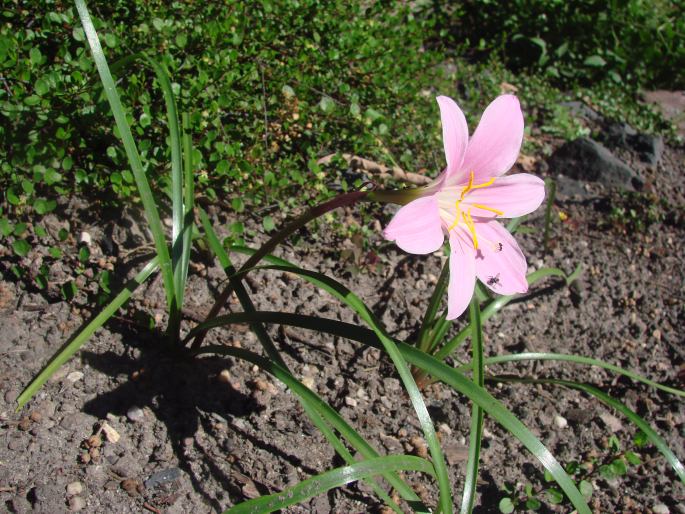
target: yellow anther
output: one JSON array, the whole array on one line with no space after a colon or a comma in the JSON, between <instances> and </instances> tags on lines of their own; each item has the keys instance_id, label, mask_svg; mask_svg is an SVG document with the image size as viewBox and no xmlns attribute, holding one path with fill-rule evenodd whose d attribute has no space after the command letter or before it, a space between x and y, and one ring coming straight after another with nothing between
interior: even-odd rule
<instances>
[{"instance_id":1,"label":"yellow anther","mask_svg":"<svg viewBox=\"0 0 685 514\"><path fill-rule=\"evenodd\" d=\"M479 204L472 204L472 207L492 212L496 214L497 215L503 216L504 215L503 211L502 211Z\"/></svg>"}]
</instances>

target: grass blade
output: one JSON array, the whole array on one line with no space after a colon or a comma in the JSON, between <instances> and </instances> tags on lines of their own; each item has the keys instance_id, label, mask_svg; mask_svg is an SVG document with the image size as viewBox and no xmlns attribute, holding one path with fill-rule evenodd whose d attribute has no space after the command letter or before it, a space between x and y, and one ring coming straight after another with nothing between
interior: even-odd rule
<instances>
[{"instance_id":1,"label":"grass blade","mask_svg":"<svg viewBox=\"0 0 685 514\"><path fill-rule=\"evenodd\" d=\"M417 339L417 345L422 351L426 351L431 347L432 338L428 336L432 333L431 329L434 325L437 312L445 293L447 287L449 274L449 267L446 262L442 268L440 275L438 279L422 322Z\"/></svg>"},{"instance_id":2,"label":"grass blade","mask_svg":"<svg viewBox=\"0 0 685 514\"><path fill-rule=\"evenodd\" d=\"M84 0L75 0L76 5L94 61L101 79L105 93L113 113L125 150L141 199L149 226L152 233L163 281L170 313L176 309L175 302L173 273L168 248L157 208L148 182L124 111L98 37L86 6Z\"/></svg>"},{"instance_id":3,"label":"grass blade","mask_svg":"<svg viewBox=\"0 0 685 514\"><path fill-rule=\"evenodd\" d=\"M323 493L333 488L340 487L352 482L384 473L388 470L398 471L402 470L411 471L416 471L433 474L433 468L429 462L419 457L404 455L394 455L361 461L348 466L335 469L303 481L279 493L260 497L240 504L226 511L225 514L236 514L269 513L306 500Z\"/></svg>"},{"instance_id":4,"label":"grass blade","mask_svg":"<svg viewBox=\"0 0 685 514\"><path fill-rule=\"evenodd\" d=\"M472 512L476 493L484 416L483 409L475 403L472 408L469 449L461 508L462 514L468 514ZM480 308L478 299L474 296L470 304L470 322L472 326L473 382L480 387L484 387L483 339L482 334L482 326L480 316Z\"/></svg>"},{"instance_id":5,"label":"grass blade","mask_svg":"<svg viewBox=\"0 0 685 514\"><path fill-rule=\"evenodd\" d=\"M648 422L624 404L594 386L577 382L559 379L545 379L502 377L493 377L492 380L500 381L542 384L551 384L579 390L596 398L603 403L621 413L640 429L668 461L683 484L685 484L685 468L675 454L671 451L666 442L656 431L652 429Z\"/></svg>"},{"instance_id":6,"label":"grass blade","mask_svg":"<svg viewBox=\"0 0 685 514\"><path fill-rule=\"evenodd\" d=\"M21 409L44 383L65 363L71 358L90 337L99 328L129 299L133 293L158 267L158 258L155 257L131 280L125 286L109 304L79 332L70 340L54 355L50 361L22 392L17 399L18 406L17 410Z\"/></svg>"}]
</instances>

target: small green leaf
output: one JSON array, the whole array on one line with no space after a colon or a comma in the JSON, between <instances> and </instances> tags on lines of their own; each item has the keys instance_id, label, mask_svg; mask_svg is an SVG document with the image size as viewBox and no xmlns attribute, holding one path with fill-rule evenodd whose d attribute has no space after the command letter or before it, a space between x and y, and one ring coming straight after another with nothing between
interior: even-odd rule
<instances>
[{"instance_id":1,"label":"small green leaf","mask_svg":"<svg viewBox=\"0 0 685 514\"><path fill-rule=\"evenodd\" d=\"M515 509L514 503L512 502L511 498L506 497L499 501L499 511L503 514L508 514L512 513Z\"/></svg>"},{"instance_id":2,"label":"small green leaf","mask_svg":"<svg viewBox=\"0 0 685 514\"><path fill-rule=\"evenodd\" d=\"M620 442L617 436L613 434L609 437L608 442L608 444L611 449L615 452L620 452L621 447Z\"/></svg>"},{"instance_id":3,"label":"small green leaf","mask_svg":"<svg viewBox=\"0 0 685 514\"><path fill-rule=\"evenodd\" d=\"M335 108L335 103L331 97L327 96L322 96L322 97L319 103L319 106L323 112L327 114L332 112Z\"/></svg>"},{"instance_id":4,"label":"small green leaf","mask_svg":"<svg viewBox=\"0 0 685 514\"><path fill-rule=\"evenodd\" d=\"M639 456L635 453L631 451L627 451L624 456L625 456L626 460L632 465L636 466L641 464L641 460Z\"/></svg>"},{"instance_id":5,"label":"small green leaf","mask_svg":"<svg viewBox=\"0 0 685 514\"><path fill-rule=\"evenodd\" d=\"M69 234L68 230L64 228L61 228L58 232L58 238L60 241L64 241L68 238Z\"/></svg>"},{"instance_id":6,"label":"small green leaf","mask_svg":"<svg viewBox=\"0 0 685 514\"><path fill-rule=\"evenodd\" d=\"M14 227L6 218L2 218L1 220L0 218L0 233L5 237L9 236L13 231Z\"/></svg>"},{"instance_id":7,"label":"small green leaf","mask_svg":"<svg viewBox=\"0 0 685 514\"><path fill-rule=\"evenodd\" d=\"M28 180L24 179L21 181L21 185L23 190L27 195L31 195L34 191L34 187L33 183Z\"/></svg>"},{"instance_id":8,"label":"small green leaf","mask_svg":"<svg viewBox=\"0 0 685 514\"><path fill-rule=\"evenodd\" d=\"M532 484L528 483L526 483L524 487L525 492L527 497L529 497L529 498L534 496L533 488Z\"/></svg>"},{"instance_id":9,"label":"small green leaf","mask_svg":"<svg viewBox=\"0 0 685 514\"><path fill-rule=\"evenodd\" d=\"M614 468L610 465L604 465L599 468L599 473L603 478L607 480L611 480L615 478L617 476L613 469Z\"/></svg>"},{"instance_id":10,"label":"small green leaf","mask_svg":"<svg viewBox=\"0 0 685 514\"><path fill-rule=\"evenodd\" d=\"M239 213L244 211L245 207L245 205L243 199L239 197L236 197L232 199L232 206L235 211Z\"/></svg>"},{"instance_id":11,"label":"small green leaf","mask_svg":"<svg viewBox=\"0 0 685 514\"><path fill-rule=\"evenodd\" d=\"M34 85L34 89L35 93L39 96L43 96L48 93L49 89L49 84L46 80L42 78L38 78L35 83Z\"/></svg>"},{"instance_id":12,"label":"small green leaf","mask_svg":"<svg viewBox=\"0 0 685 514\"><path fill-rule=\"evenodd\" d=\"M549 488L546 492L549 502L553 504L561 504L564 500L564 495L559 489L555 488Z\"/></svg>"},{"instance_id":13,"label":"small green leaf","mask_svg":"<svg viewBox=\"0 0 685 514\"><path fill-rule=\"evenodd\" d=\"M271 216L265 216L263 219L262 223L265 230L265 231L269 232L275 229L275 222Z\"/></svg>"},{"instance_id":14,"label":"small green leaf","mask_svg":"<svg viewBox=\"0 0 685 514\"><path fill-rule=\"evenodd\" d=\"M625 462L621 459L616 459L610 465L614 474L618 476L624 476L627 472L627 467Z\"/></svg>"},{"instance_id":15,"label":"small green leaf","mask_svg":"<svg viewBox=\"0 0 685 514\"><path fill-rule=\"evenodd\" d=\"M143 112L139 118L139 122L141 126L145 128L146 127L150 126L151 122L151 117L148 113Z\"/></svg>"},{"instance_id":16,"label":"small green leaf","mask_svg":"<svg viewBox=\"0 0 685 514\"><path fill-rule=\"evenodd\" d=\"M48 250L48 254L53 258L57 259L61 258L62 254L62 251L57 247L52 246Z\"/></svg>"},{"instance_id":17,"label":"small green leaf","mask_svg":"<svg viewBox=\"0 0 685 514\"><path fill-rule=\"evenodd\" d=\"M536 511L540 509L542 505L540 501L538 499L534 498L528 498L526 501L526 507L530 510Z\"/></svg>"},{"instance_id":18,"label":"small green leaf","mask_svg":"<svg viewBox=\"0 0 685 514\"><path fill-rule=\"evenodd\" d=\"M594 67L602 67L606 65L606 62L601 56L597 55L587 57L584 61L584 65Z\"/></svg>"},{"instance_id":19,"label":"small green leaf","mask_svg":"<svg viewBox=\"0 0 685 514\"><path fill-rule=\"evenodd\" d=\"M111 293L110 286L110 278L111 276L109 270L103 270L99 275L98 282L101 289L107 293Z\"/></svg>"},{"instance_id":20,"label":"small green leaf","mask_svg":"<svg viewBox=\"0 0 685 514\"><path fill-rule=\"evenodd\" d=\"M291 98L295 96L295 92L291 86L287 85L283 85L281 89L282 94L287 98Z\"/></svg>"},{"instance_id":21,"label":"small green leaf","mask_svg":"<svg viewBox=\"0 0 685 514\"><path fill-rule=\"evenodd\" d=\"M188 39L186 34L184 33L180 33L176 35L175 40L176 45L180 48L184 48L187 44Z\"/></svg>"},{"instance_id":22,"label":"small green leaf","mask_svg":"<svg viewBox=\"0 0 685 514\"><path fill-rule=\"evenodd\" d=\"M40 65L42 61L42 54L38 48L33 46L29 52L29 56L30 60L33 65Z\"/></svg>"},{"instance_id":23,"label":"small green leaf","mask_svg":"<svg viewBox=\"0 0 685 514\"><path fill-rule=\"evenodd\" d=\"M110 48L114 48L116 46L117 42L117 38L114 34L110 33L107 33L104 37L105 42L106 46Z\"/></svg>"},{"instance_id":24,"label":"small green leaf","mask_svg":"<svg viewBox=\"0 0 685 514\"><path fill-rule=\"evenodd\" d=\"M24 257L28 254L31 249L30 244L24 239L18 239L13 242L12 245L14 251L16 255L20 257Z\"/></svg>"},{"instance_id":25,"label":"small green leaf","mask_svg":"<svg viewBox=\"0 0 685 514\"><path fill-rule=\"evenodd\" d=\"M48 232L47 231L43 226L39 225L36 225L34 229L35 234L40 238L44 238L48 236Z\"/></svg>"},{"instance_id":26,"label":"small green leaf","mask_svg":"<svg viewBox=\"0 0 685 514\"><path fill-rule=\"evenodd\" d=\"M52 211L57 207L57 202L53 199L48 200L40 198L35 200L34 204L34 208L37 214L42 215Z\"/></svg>"},{"instance_id":27,"label":"small green leaf","mask_svg":"<svg viewBox=\"0 0 685 514\"><path fill-rule=\"evenodd\" d=\"M648 444L649 440L648 436L642 430L638 430L635 435L633 439L633 443L634 443L636 447L641 448L645 447Z\"/></svg>"},{"instance_id":28,"label":"small green leaf","mask_svg":"<svg viewBox=\"0 0 685 514\"><path fill-rule=\"evenodd\" d=\"M90 251L87 246L81 246L78 253L78 258L81 263L87 263L90 257Z\"/></svg>"},{"instance_id":29,"label":"small green leaf","mask_svg":"<svg viewBox=\"0 0 685 514\"><path fill-rule=\"evenodd\" d=\"M66 301L71 301L77 293L78 289L76 285L73 281L69 281L62 285L61 289L61 293L63 297Z\"/></svg>"},{"instance_id":30,"label":"small green leaf","mask_svg":"<svg viewBox=\"0 0 685 514\"><path fill-rule=\"evenodd\" d=\"M230 224L230 230L232 234L237 235L241 235L244 233L245 227L244 229L244 224L241 222L234 222Z\"/></svg>"},{"instance_id":31,"label":"small green leaf","mask_svg":"<svg viewBox=\"0 0 685 514\"><path fill-rule=\"evenodd\" d=\"M593 488L592 484L588 481L586 480L582 480L578 485L580 491L583 496L588 500L590 499L593 493Z\"/></svg>"},{"instance_id":32,"label":"small green leaf","mask_svg":"<svg viewBox=\"0 0 685 514\"><path fill-rule=\"evenodd\" d=\"M16 224L13 231L13 235L16 237L21 237L26 231L28 227L27 223L21 222Z\"/></svg>"}]
</instances>

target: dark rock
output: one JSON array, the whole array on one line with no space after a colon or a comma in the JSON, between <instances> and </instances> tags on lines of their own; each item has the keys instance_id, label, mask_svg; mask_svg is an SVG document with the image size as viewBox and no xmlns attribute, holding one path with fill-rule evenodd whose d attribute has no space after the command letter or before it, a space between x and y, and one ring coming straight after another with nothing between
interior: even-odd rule
<instances>
[{"instance_id":1,"label":"dark rock","mask_svg":"<svg viewBox=\"0 0 685 514\"><path fill-rule=\"evenodd\" d=\"M554 174L562 174L574 179L584 181L598 182L608 187L620 190L633 190L642 188L643 182L628 166L613 155L606 147L588 138L579 138L565 144L554 153L550 159L550 168Z\"/></svg>"},{"instance_id":2,"label":"dark rock","mask_svg":"<svg viewBox=\"0 0 685 514\"><path fill-rule=\"evenodd\" d=\"M637 131L633 127L626 123L620 122L610 122L605 127L602 133L602 137L601 139L611 146L630 147L630 139L638 135Z\"/></svg>"},{"instance_id":3,"label":"dark rock","mask_svg":"<svg viewBox=\"0 0 685 514\"><path fill-rule=\"evenodd\" d=\"M637 152L641 160L655 167L661 159L664 149L663 137L646 134L637 134L628 138L628 143L631 148Z\"/></svg>"},{"instance_id":4,"label":"dark rock","mask_svg":"<svg viewBox=\"0 0 685 514\"><path fill-rule=\"evenodd\" d=\"M144 484L147 489L151 489L163 484L169 482L173 481L180 477L182 472L179 468L173 467L156 472L151 475L144 483Z\"/></svg>"}]
</instances>

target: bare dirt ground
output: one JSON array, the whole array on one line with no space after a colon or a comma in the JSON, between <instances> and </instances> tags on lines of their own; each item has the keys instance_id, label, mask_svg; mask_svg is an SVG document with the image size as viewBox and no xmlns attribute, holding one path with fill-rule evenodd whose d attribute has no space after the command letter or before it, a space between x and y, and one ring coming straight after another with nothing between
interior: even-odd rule
<instances>
[{"instance_id":1,"label":"bare dirt ground","mask_svg":"<svg viewBox=\"0 0 685 514\"><path fill-rule=\"evenodd\" d=\"M12 279L8 268L14 260L5 240L0 298L0 508L9 512L218 512L248 498L277 491L343 463L308 420L295 398L284 386L252 366L229 358L178 359L165 351L162 335L142 328L151 318L163 323L164 294L159 280L152 281L68 363L21 412L15 413L15 398L55 351L94 313L95 275L114 263L113 289L139 268L145 256L133 251L146 243L133 212L103 213L76 199L61 206L73 235L85 230L92 236L90 262L79 271L75 259L51 263L51 282L81 275L84 286L70 304L60 299L56 285L43 293ZM629 149L614 149L647 184L638 200L591 183L567 182L555 201L553 232L548 253L541 247L544 219L542 209L528 219L517 238L528 258L530 270L552 265L570 273L580 263L584 274L571 288L552 278L538 284L485 325L486 355L528 351L571 353L602 359L671 386L683 387L685 355L684 260L685 150L668 144L657 166L644 165ZM636 447L634 425L581 392L550 386L491 383L487 386L535 433L563 464L594 462L592 507L595 512L685 512L685 488L654 446ZM272 327L271 332L293 372L334 407L382 453L424 453L421 430L390 362L380 351L352 342L297 329ZM353 242L333 236L325 225L280 248L278 254L302 266L330 274L349 286L371 307L394 337L412 340L444 257L404 255L378 235L367 242L376 262L355 269L347 258ZM685 414L682 400L597 369L548 362L502 366L493 371L519 376L556 377L590 383L622 401L649 422L663 436L680 459L685 459ZM523 497L523 484L531 483L535 491L549 487L537 462L495 422L486 418L477 512L495 512L507 486ZM249 281L257 308L311 314L356 323L360 320L332 298L291 276L272 272L253 273ZM426 389L426 400L445 448L456 495L461 491L467 452L470 405L465 398L439 383ZM287 512L381 512L382 506L365 485L353 484L291 508ZM187 303L188 316L202 318L224 280L223 272L199 252L194 258ZM615 434L623 451L633 450L642 460L621 477L608 480L596 471L615 456L608 441ZM207 341L259 351L259 345L246 325L212 331ZM438 492L425 476L410 476L422 498L434 505ZM248 242L255 245L264 240L258 219L248 220ZM570 504L552 505L542 493L542 512L571 512ZM211 215L219 228L234 220L216 210ZM340 216L362 220L358 208L351 208ZM75 252L77 241L65 241L65 255ZM49 231L59 230L57 217L45 221ZM539 173L555 176L542 161L536 166ZM656 205L656 216L648 220L648 207ZM387 206L380 221L387 222L392 210Z\"/></svg>"}]
</instances>

